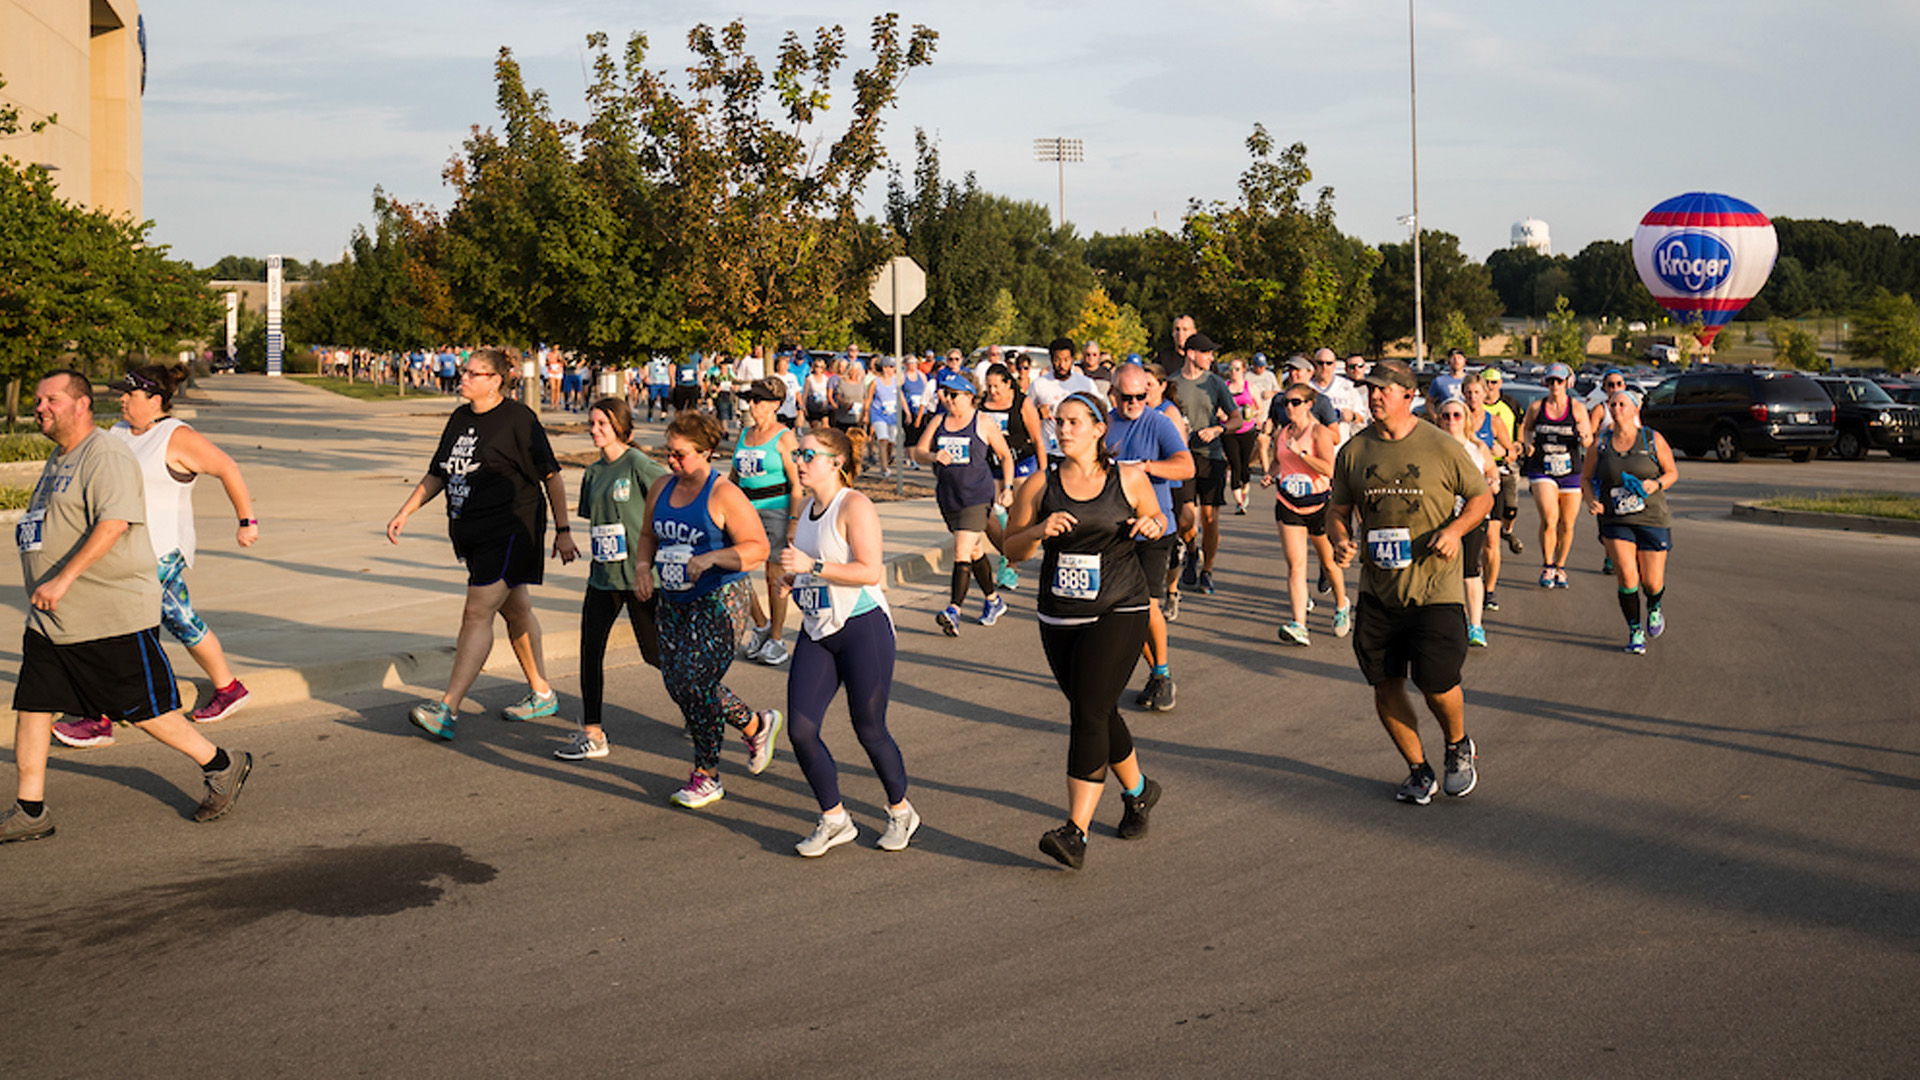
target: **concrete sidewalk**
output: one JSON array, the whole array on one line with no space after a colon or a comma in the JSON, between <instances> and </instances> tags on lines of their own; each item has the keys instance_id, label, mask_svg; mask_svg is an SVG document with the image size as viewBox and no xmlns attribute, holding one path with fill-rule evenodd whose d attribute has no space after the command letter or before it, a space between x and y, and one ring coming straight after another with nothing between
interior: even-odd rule
<instances>
[{"instance_id":1,"label":"concrete sidewalk","mask_svg":"<svg viewBox=\"0 0 1920 1080\"><path fill-rule=\"evenodd\" d=\"M463 570L453 557L439 500L414 516L397 546L385 540L384 526L420 478L456 399L431 395L377 403L359 401L283 379L234 374L204 381L176 410L241 464L262 523L260 541L241 550L233 537L231 508L219 483L204 479L194 491L200 548L188 581L197 610L220 638L232 666L254 695L249 708L345 697L381 688L440 692L449 673L464 584ZM951 549L947 531L930 497L878 503L889 554L889 583L902 583L940 573ZM549 558L545 583L533 591L550 676L568 675L579 650L578 614L588 568L584 559L567 566ZM17 557L0 561L0 623L17 628L25 624L26 598ZM188 709L212 691L201 669L164 633ZM19 670L18 631L0 638L0 679L11 685ZM485 673L521 678L504 636L498 637ZM637 660L637 649L623 621L609 647L609 665ZM585 432L553 436L555 450L562 455L593 451ZM638 426L636 442L658 446L664 424ZM15 466L4 482L30 486L39 468ZM569 502L577 502L581 471L565 471ZM0 722L0 744L11 746L13 724Z\"/></svg>"}]
</instances>

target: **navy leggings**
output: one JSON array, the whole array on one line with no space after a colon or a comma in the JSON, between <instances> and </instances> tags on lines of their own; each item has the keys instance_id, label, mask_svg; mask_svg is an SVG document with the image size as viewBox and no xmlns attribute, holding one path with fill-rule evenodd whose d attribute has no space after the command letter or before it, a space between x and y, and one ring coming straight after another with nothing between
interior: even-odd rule
<instances>
[{"instance_id":1,"label":"navy leggings","mask_svg":"<svg viewBox=\"0 0 1920 1080\"><path fill-rule=\"evenodd\" d=\"M907 778L900 749L886 728L886 716L895 661L896 645L893 624L885 611L874 609L849 619L839 631L817 642L802 631L791 660L788 694L787 737L823 812L841 803L836 764L820 735L827 708L840 686L846 687L848 707L855 733L883 784L890 807L906 799Z\"/></svg>"},{"instance_id":2,"label":"navy leggings","mask_svg":"<svg viewBox=\"0 0 1920 1080\"><path fill-rule=\"evenodd\" d=\"M1104 778L1106 766L1124 761L1133 751L1130 733L1117 708L1119 697L1130 680L1148 633L1148 612L1107 612L1092 623L1074 626L1040 625L1041 642L1059 687L1068 699L1070 714L1068 776L1073 779L1096 782Z\"/></svg>"}]
</instances>

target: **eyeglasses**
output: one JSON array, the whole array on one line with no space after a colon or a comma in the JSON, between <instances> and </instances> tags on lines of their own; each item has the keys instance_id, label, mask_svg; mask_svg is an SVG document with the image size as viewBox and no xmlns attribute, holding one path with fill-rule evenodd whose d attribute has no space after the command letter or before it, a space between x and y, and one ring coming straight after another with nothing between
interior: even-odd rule
<instances>
[{"instance_id":1,"label":"eyeglasses","mask_svg":"<svg viewBox=\"0 0 1920 1080\"><path fill-rule=\"evenodd\" d=\"M666 455L667 459L682 461L692 459L696 460L703 459L706 455L701 451L694 449L682 450L668 449Z\"/></svg>"},{"instance_id":2,"label":"eyeglasses","mask_svg":"<svg viewBox=\"0 0 1920 1080\"><path fill-rule=\"evenodd\" d=\"M1443 420L1465 420L1465 413L1459 410L1453 409L1444 410L1439 414Z\"/></svg>"},{"instance_id":3,"label":"eyeglasses","mask_svg":"<svg viewBox=\"0 0 1920 1080\"><path fill-rule=\"evenodd\" d=\"M1319 367L1333 367L1336 361L1314 361L1312 366Z\"/></svg>"},{"instance_id":4,"label":"eyeglasses","mask_svg":"<svg viewBox=\"0 0 1920 1080\"><path fill-rule=\"evenodd\" d=\"M1301 406L1300 407L1308 406L1310 403L1309 399L1293 397L1285 397L1283 399L1287 407Z\"/></svg>"},{"instance_id":5,"label":"eyeglasses","mask_svg":"<svg viewBox=\"0 0 1920 1080\"><path fill-rule=\"evenodd\" d=\"M795 452L795 458L802 464L811 464L817 457L826 457L831 458L839 456L831 451L813 448L804 448Z\"/></svg>"},{"instance_id":6,"label":"eyeglasses","mask_svg":"<svg viewBox=\"0 0 1920 1080\"><path fill-rule=\"evenodd\" d=\"M493 376L498 377L500 373L482 369L462 368L460 374L464 378L477 378L489 376Z\"/></svg>"},{"instance_id":7,"label":"eyeglasses","mask_svg":"<svg viewBox=\"0 0 1920 1080\"><path fill-rule=\"evenodd\" d=\"M1128 403L1134 403L1146 401L1149 395L1145 392L1134 394L1128 394L1116 392L1114 396L1117 401L1123 404Z\"/></svg>"},{"instance_id":8,"label":"eyeglasses","mask_svg":"<svg viewBox=\"0 0 1920 1080\"><path fill-rule=\"evenodd\" d=\"M1564 383L1566 380L1560 377L1555 377L1549 376L1543 380L1545 384Z\"/></svg>"}]
</instances>

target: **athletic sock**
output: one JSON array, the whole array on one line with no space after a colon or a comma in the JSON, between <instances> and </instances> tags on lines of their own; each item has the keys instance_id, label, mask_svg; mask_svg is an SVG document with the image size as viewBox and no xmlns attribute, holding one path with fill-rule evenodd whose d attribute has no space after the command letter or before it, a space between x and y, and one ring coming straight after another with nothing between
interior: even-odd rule
<instances>
[{"instance_id":1,"label":"athletic sock","mask_svg":"<svg viewBox=\"0 0 1920 1080\"><path fill-rule=\"evenodd\" d=\"M229 768L231 763L227 752L222 748L216 746L216 752L214 756L209 762L202 766L204 773L211 774L219 772Z\"/></svg>"},{"instance_id":2,"label":"athletic sock","mask_svg":"<svg viewBox=\"0 0 1920 1080\"><path fill-rule=\"evenodd\" d=\"M1143 772L1140 779L1133 787L1123 789L1125 795L1132 797L1137 797L1142 793L1146 779Z\"/></svg>"},{"instance_id":3,"label":"athletic sock","mask_svg":"<svg viewBox=\"0 0 1920 1080\"><path fill-rule=\"evenodd\" d=\"M37 818L43 814L45 809L45 800L32 800L18 799L17 801L22 810L27 816Z\"/></svg>"},{"instance_id":4,"label":"athletic sock","mask_svg":"<svg viewBox=\"0 0 1920 1080\"><path fill-rule=\"evenodd\" d=\"M827 813L822 816L829 822L837 825L848 820L849 815L843 806L838 813Z\"/></svg>"},{"instance_id":5,"label":"athletic sock","mask_svg":"<svg viewBox=\"0 0 1920 1080\"><path fill-rule=\"evenodd\" d=\"M950 591L950 605L956 607L963 603L967 592L971 562L956 562L951 568Z\"/></svg>"},{"instance_id":6,"label":"athletic sock","mask_svg":"<svg viewBox=\"0 0 1920 1080\"><path fill-rule=\"evenodd\" d=\"M1470 740L1469 736L1463 733L1462 739L1456 742L1448 742L1445 744L1447 749L1456 750L1466 745Z\"/></svg>"},{"instance_id":7,"label":"athletic sock","mask_svg":"<svg viewBox=\"0 0 1920 1080\"><path fill-rule=\"evenodd\" d=\"M1646 593L1648 606L1650 611L1656 611L1660 609L1661 603L1664 593L1664 589L1659 590L1650 590Z\"/></svg>"},{"instance_id":8,"label":"athletic sock","mask_svg":"<svg viewBox=\"0 0 1920 1080\"><path fill-rule=\"evenodd\" d=\"M1630 630L1638 630L1641 624L1640 619L1641 611L1639 590L1637 586L1632 588L1619 590L1618 599L1620 610L1625 618Z\"/></svg>"},{"instance_id":9,"label":"athletic sock","mask_svg":"<svg viewBox=\"0 0 1920 1080\"><path fill-rule=\"evenodd\" d=\"M984 596L991 597L996 593L997 589L994 569L990 559L984 556L975 559L972 563L972 573Z\"/></svg>"},{"instance_id":10,"label":"athletic sock","mask_svg":"<svg viewBox=\"0 0 1920 1080\"><path fill-rule=\"evenodd\" d=\"M1150 674L1156 677L1165 678L1170 676L1170 664L1155 664L1150 666Z\"/></svg>"}]
</instances>

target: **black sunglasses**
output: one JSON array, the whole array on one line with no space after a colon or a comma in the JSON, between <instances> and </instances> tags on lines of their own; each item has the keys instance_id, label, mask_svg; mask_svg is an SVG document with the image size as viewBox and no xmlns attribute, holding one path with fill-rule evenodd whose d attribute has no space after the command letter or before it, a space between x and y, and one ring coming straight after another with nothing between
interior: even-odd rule
<instances>
[{"instance_id":1,"label":"black sunglasses","mask_svg":"<svg viewBox=\"0 0 1920 1080\"><path fill-rule=\"evenodd\" d=\"M1122 403L1137 402L1144 402L1149 397L1148 393L1144 392L1133 394L1120 393L1116 392L1115 397L1117 401Z\"/></svg>"}]
</instances>

